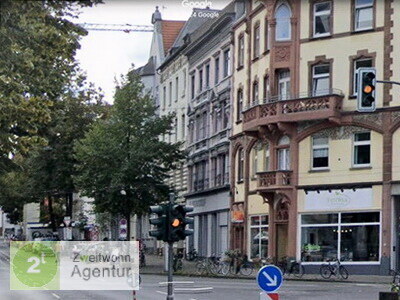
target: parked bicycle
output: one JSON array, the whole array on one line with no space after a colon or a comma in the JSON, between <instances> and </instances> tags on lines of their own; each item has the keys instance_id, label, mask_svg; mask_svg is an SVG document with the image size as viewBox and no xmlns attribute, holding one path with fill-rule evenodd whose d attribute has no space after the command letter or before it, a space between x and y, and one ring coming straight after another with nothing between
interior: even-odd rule
<instances>
[{"instance_id":1,"label":"parked bicycle","mask_svg":"<svg viewBox=\"0 0 400 300\"><path fill-rule=\"evenodd\" d=\"M339 276L343 279L348 279L349 274L346 268L342 265L341 264L339 260L337 259L332 265L330 261L329 260L328 264L322 264L320 268L320 274L324 279L328 279L332 277L333 276L337 276L335 277L339 278Z\"/></svg>"},{"instance_id":2,"label":"parked bicycle","mask_svg":"<svg viewBox=\"0 0 400 300\"><path fill-rule=\"evenodd\" d=\"M389 275L392 276L391 291L394 292L400 292L400 273L397 271L392 269L389 271Z\"/></svg>"},{"instance_id":3,"label":"parked bicycle","mask_svg":"<svg viewBox=\"0 0 400 300\"><path fill-rule=\"evenodd\" d=\"M241 275L248 276L252 274L254 270L254 266L253 262L249 261L247 255L242 255L244 256L240 256L232 258L228 261L223 262L221 268L221 274L226 275L230 274L234 275L238 275L240 273Z\"/></svg>"},{"instance_id":4,"label":"parked bicycle","mask_svg":"<svg viewBox=\"0 0 400 300\"><path fill-rule=\"evenodd\" d=\"M213 256L211 257L199 259L197 263L196 264L196 272L201 275L210 274L217 275L222 273L222 267L223 265L221 261L220 257Z\"/></svg>"},{"instance_id":5,"label":"parked bicycle","mask_svg":"<svg viewBox=\"0 0 400 300\"><path fill-rule=\"evenodd\" d=\"M298 278L300 278L304 275L305 271L304 266L300 263L302 262L298 262L295 260L288 260L288 257L284 256L277 264L277 265L281 270L284 276L285 275L293 275Z\"/></svg>"}]
</instances>

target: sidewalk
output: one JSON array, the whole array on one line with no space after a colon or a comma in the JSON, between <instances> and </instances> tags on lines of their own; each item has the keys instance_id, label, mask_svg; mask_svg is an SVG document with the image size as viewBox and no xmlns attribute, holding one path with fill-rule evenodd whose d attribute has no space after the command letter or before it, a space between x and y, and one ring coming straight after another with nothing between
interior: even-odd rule
<instances>
[{"instance_id":1,"label":"sidewalk","mask_svg":"<svg viewBox=\"0 0 400 300\"><path fill-rule=\"evenodd\" d=\"M285 280L308 281L316 281L321 282L325 281L338 282L356 283L375 284L386 284L390 285L393 278L389 276L369 275L352 275L350 274L347 280L332 278L327 280L322 278L319 274L306 274L300 279L296 278L293 276L285 276ZM164 271L164 257L160 256L150 255L146 255L146 267L140 268L140 273L145 274L167 274ZM183 270L175 274L182 276L202 276L198 274L197 275L195 266L196 262L192 262L183 260ZM240 275L236 276L232 275L228 276L218 275L210 275L206 277L236 278L254 280L257 274L257 271L254 271L250 276L246 276Z\"/></svg>"}]
</instances>

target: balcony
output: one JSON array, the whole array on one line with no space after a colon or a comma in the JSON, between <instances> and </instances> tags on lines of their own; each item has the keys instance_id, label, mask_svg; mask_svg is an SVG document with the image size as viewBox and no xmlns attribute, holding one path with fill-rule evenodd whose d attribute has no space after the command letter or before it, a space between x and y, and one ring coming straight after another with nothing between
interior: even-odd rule
<instances>
[{"instance_id":1,"label":"balcony","mask_svg":"<svg viewBox=\"0 0 400 300\"><path fill-rule=\"evenodd\" d=\"M257 188L259 191L263 191L272 192L273 190L282 189L290 189L291 187L291 181L292 171L286 170L279 170L281 171L276 171L258 172L257 174L258 180L258 184Z\"/></svg>"},{"instance_id":2,"label":"balcony","mask_svg":"<svg viewBox=\"0 0 400 300\"><path fill-rule=\"evenodd\" d=\"M319 91L318 95L308 92L295 95L287 95L284 100L280 96L269 97L260 103L254 103L248 107L243 112L243 131L254 131L258 130L258 126L264 125L275 124L281 122L294 122L316 120L334 118L339 118L342 110L342 103L344 95L340 90L333 89L326 91Z\"/></svg>"}]
</instances>

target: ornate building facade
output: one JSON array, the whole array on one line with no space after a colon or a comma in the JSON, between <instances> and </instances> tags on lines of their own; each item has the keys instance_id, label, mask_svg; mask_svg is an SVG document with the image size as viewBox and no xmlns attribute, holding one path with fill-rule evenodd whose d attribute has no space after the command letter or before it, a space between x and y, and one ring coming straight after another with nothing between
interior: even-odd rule
<instances>
[{"instance_id":1,"label":"ornate building facade","mask_svg":"<svg viewBox=\"0 0 400 300\"><path fill-rule=\"evenodd\" d=\"M400 180L399 158L396 151L400 145L400 88L389 84L377 84L376 112L370 113L357 112L357 68L375 66L379 80L400 80L400 45L393 42L400 37L400 4L395 1L348 0L235 1L246 4L246 14L233 25L234 58L233 63L233 126L231 140L231 208L232 214L231 247L240 249L251 257L272 257L277 259L286 256L303 261L307 269L315 271L324 260L339 259L353 272L372 274L386 274L389 268L399 267L400 262L398 229L400 224L399 186Z\"/></svg>"}]
</instances>

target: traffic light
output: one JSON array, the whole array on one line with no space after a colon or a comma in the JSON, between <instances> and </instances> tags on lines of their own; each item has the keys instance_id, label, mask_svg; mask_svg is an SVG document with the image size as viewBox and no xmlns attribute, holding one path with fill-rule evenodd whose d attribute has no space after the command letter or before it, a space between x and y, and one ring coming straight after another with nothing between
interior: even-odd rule
<instances>
[{"instance_id":1,"label":"traffic light","mask_svg":"<svg viewBox=\"0 0 400 300\"><path fill-rule=\"evenodd\" d=\"M193 211L193 206L177 205L170 205L169 207L168 226L169 230L168 231L168 242L176 242L180 240L185 240L186 237L193 234L193 230L186 229L186 225L193 224L193 218L186 216L187 213Z\"/></svg>"},{"instance_id":2,"label":"traffic light","mask_svg":"<svg viewBox=\"0 0 400 300\"><path fill-rule=\"evenodd\" d=\"M161 240L166 241L167 239L167 205L158 205L154 206L150 206L150 212L151 214L155 214L158 216L150 218L149 223L156 226L156 229L149 232L150 237L154 237L158 240Z\"/></svg>"},{"instance_id":3,"label":"traffic light","mask_svg":"<svg viewBox=\"0 0 400 300\"><path fill-rule=\"evenodd\" d=\"M371 112L375 111L376 107L375 103L376 91L376 68L360 68L357 70L358 74L358 88L357 93L358 111L363 112Z\"/></svg>"}]
</instances>

